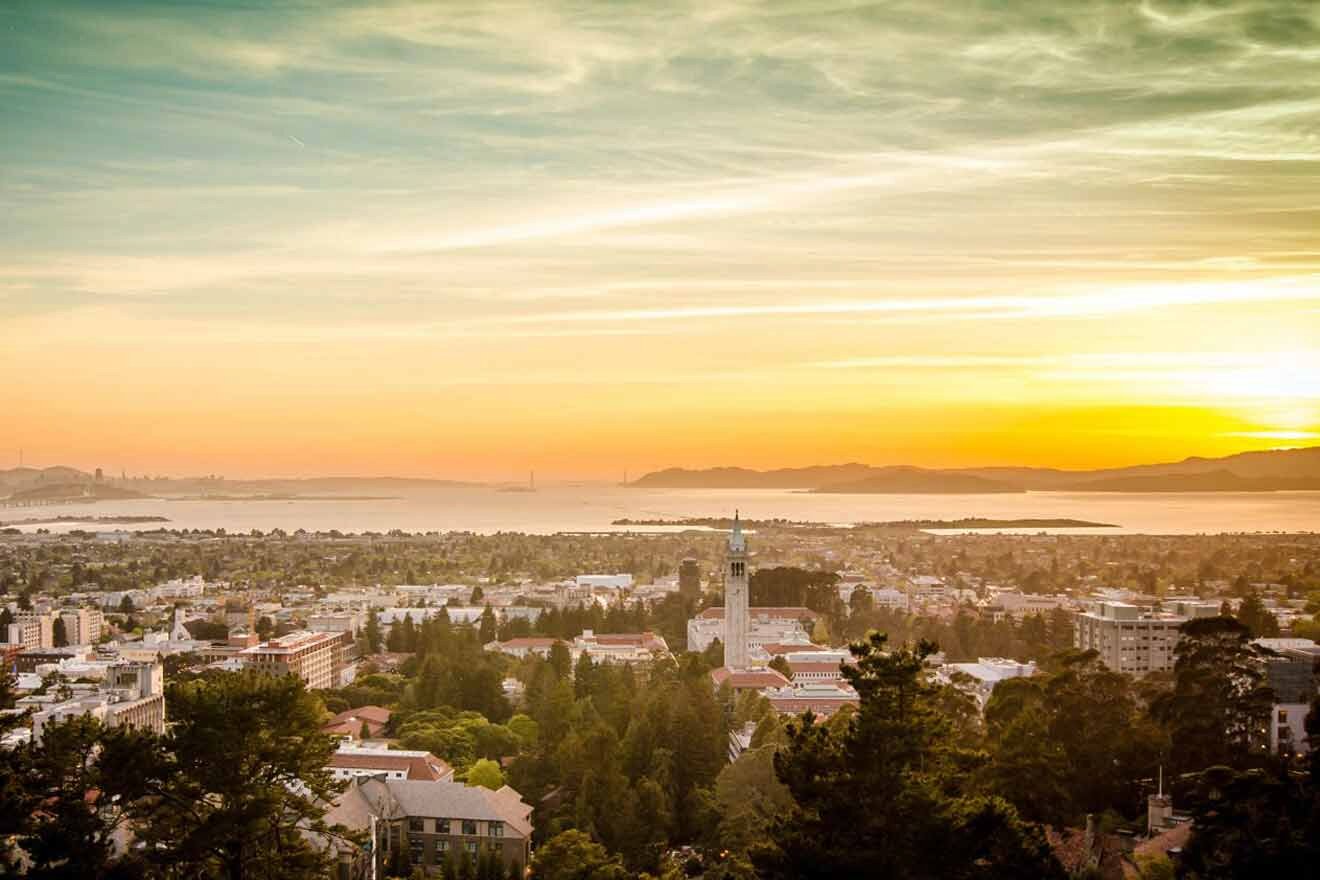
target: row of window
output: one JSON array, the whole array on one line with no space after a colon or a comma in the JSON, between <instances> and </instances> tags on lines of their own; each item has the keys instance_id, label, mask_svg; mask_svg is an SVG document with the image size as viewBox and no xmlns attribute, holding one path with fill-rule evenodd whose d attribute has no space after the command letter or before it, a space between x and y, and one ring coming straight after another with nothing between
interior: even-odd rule
<instances>
[{"instance_id":1,"label":"row of window","mask_svg":"<svg viewBox=\"0 0 1320 880\"><path fill-rule=\"evenodd\" d=\"M434 824L434 834L461 834L465 836L478 836L478 824L476 820L452 820L445 818L431 820ZM486 821L488 837L502 837L504 833L504 823L497 821ZM425 819L421 817L409 817L409 831L418 833L425 832ZM455 823L459 823L460 831L452 831Z\"/></svg>"},{"instance_id":2,"label":"row of window","mask_svg":"<svg viewBox=\"0 0 1320 880\"><path fill-rule=\"evenodd\" d=\"M424 839L410 834L408 842L412 861L415 865L429 864L425 857L425 848ZM451 848L449 840L436 839L433 846L434 864L442 863ZM464 842L461 851L466 852L468 856L475 860L480 852L481 844L476 841ZM487 849L494 851L499 851L499 844L491 842L486 844ZM454 851L459 851L456 846Z\"/></svg>"}]
</instances>

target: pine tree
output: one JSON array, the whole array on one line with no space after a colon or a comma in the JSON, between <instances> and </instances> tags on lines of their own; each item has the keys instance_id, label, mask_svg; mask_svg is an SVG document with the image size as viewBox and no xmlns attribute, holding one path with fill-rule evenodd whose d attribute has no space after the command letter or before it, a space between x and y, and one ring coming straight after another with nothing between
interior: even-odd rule
<instances>
[{"instance_id":1,"label":"pine tree","mask_svg":"<svg viewBox=\"0 0 1320 880\"><path fill-rule=\"evenodd\" d=\"M873 632L866 642L852 646L857 663L843 673L858 692L861 707L842 733L832 733L809 714L790 726L787 746L775 758L775 772L792 796L795 806L775 823L764 844L752 853L760 876L766 880L839 877L916 880L1005 877L1061 878L1063 873L1039 830L1022 822L1012 807L1000 799L975 796L968 791L959 753L950 745L947 726L934 705L935 689L925 681L925 661L936 649L932 643L889 650L885 635Z\"/></svg>"}]
</instances>

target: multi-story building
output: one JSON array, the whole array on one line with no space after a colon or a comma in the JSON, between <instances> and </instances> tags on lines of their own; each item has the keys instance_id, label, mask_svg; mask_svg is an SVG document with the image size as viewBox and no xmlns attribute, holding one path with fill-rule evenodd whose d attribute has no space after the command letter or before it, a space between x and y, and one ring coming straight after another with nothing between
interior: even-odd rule
<instances>
[{"instance_id":1,"label":"multi-story building","mask_svg":"<svg viewBox=\"0 0 1320 880\"><path fill-rule=\"evenodd\" d=\"M701 591L700 583L701 577L700 567L697 558L689 557L681 561L678 574L680 594L687 597L698 597Z\"/></svg>"},{"instance_id":2,"label":"multi-story building","mask_svg":"<svg viewBox=\"0 0 1320 880\"><path fill-rule=\"evenodd\" d=\"M825 682L811 682L802 684L792 684L779 688L766 689L764 693L773 708L782 715L798 715L809 710L818 717L829 717L846 705L856 706L860 703L856 691L847 686Z\"/></svg>"},{"instance_id":3,"label":"multi-story building","mask_svg":"<svg viewBox=\"0 0 1320 880\"><path fill-rule=\"evenodd\" d=\"M94 607L81 607L72 609L60 609L59 618L63 623L65 634L68 644L75 645L95 644L101 640L104 626L104 619L101 609Z\"/></svg>"},{"instance_id":4,"label":"multi-story building","mask_svg":"<svg viewBox=\"0 0 1320 880\"><path fill-rule=\"evenodd\" d=\"M1267 683L1274 693L1270 725L1270 744L1273 752L1283 754L1304 754L1309 751L1308 735L1305 729L1305 722L1317 692L1317 669L1320 662L1320 647L1312 642L1308 645L1299 644L1273 651L1273 656L1267 658L1265 666ZM1258 641L1281 643L1285 640L1263 639Z\"/></svg>"},{"instance_id":5,"label":"multi-story building","mask_svg":"<svg viewBox=\"0 0 1320 880\"><path fill-rule=\"evenodd\" d=\"M324 820L376 835L370 850L381 868L390 862L395 853L406 847L413 866L433 875L440 873L448 860L465 858L473 863L482 853L496 854L508 870L508 876L521 876L529 861L532 830L531 809L518 792L506 785L497 791L456 782L388 779L377 777L356 778L338 798ZM341 865L345 855L340 851Z\"/></svg>"},{"instance_id":6,"label":"multi-story building","mask_svg":"<svg viewBox=\"0 0 1320 880\"><path fill-rule=\"evenodd\" d=\"M349 647L343 633L324 633L297 631L242 650L235 655L244 665L274 674L293 675L302 679L310 689L326 689L339 686L340 673L345 665Z\"/></svg>"},{"instance_id":7,"label":"multi-story building","mask_svg":"<svg viewBox=\"0 0 1320 880\"><path fill-rule=\"evenodd\" d=\"M1098 651L1102 662L1113 671L1140 676L1150 672L1172 670L1175 662L1174 650L1180 638L1179 628L1193 617L1215 616L1219 609L1211 603L1184 601L1172 603L1173 612L1153 610L1119 601L1100 601L1090 610L1078 613L1075 618L1075 646L1080 649Z\"/></svg>"},{"instance_id":8,"label":"multi-story building","mask_svg":"<svg viewBox=\"0 0 1320 880\"><path fill-rule=\"evenodd\" d=\"M807 628L817 617L816 613L804 607L752 607L748 609L749 624L745 635L750 659L756 659L767 646L781 644L811 645L810 634ZM725 608L717 606L704 609L688 622L688 650L696 652L705 651L716 639L723 641Z\"/></svg>"},{"instance_id":9,"label":"multi-story building","mask_svg":"<svg viewBox=\"0 0 1320 880\"><path fill-rule=\"evenodd\" d=\"M349 612L340 613L327 613L311 615L307 620L307 628L314 632L348 633L353 636L365 625L365 615L361 613Z\"/></svg>"},{"instance_id":10,"label":"multi-story building","mask_svg":"<svg viewBox=\"0 0 1320 880\"><path fill-rule=\"evenodd\" d=\"M35 650L48 649L54 647L53 630L53 615L29 611L20 611L14 616L14 620L7 628L5 639L7 643L17 645L26 650Z\"/></svg>"},{"instance_id":11,"label":"multi-story building","mask_svg":"<svg viewBox=\"0 0 1320 880\"><path fill-rule=\"evenodd\" d=\"M158 663L125 662L111 665L99 691L49 706L34 714L32 721L33 741L39 741L45 728L51 724L62 722L74 717L89 715L97 718L108 727L131 727L163 734L165 722L164 667Z\"/></svg>"},{"instance_id":12,"label":"multi-story building","mask_svg":"<svg viewBox=\"0 0 1320 880\"><path fill-rule=\"evenodd\" d=\"M663 637L653 632L598 634L591 630L585 630L573 640L571 652L575 660L584 652L596 663L640 663L669 656L668 646Z\"/></svg>"}]
</instances>

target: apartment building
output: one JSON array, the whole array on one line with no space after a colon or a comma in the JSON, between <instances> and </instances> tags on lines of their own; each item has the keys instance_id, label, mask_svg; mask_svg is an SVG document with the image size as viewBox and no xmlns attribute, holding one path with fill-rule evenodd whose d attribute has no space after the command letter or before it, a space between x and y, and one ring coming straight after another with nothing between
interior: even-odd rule
<instances>
[{"instance_id":1,"label":"apartment building","mask_svg":"<svg viewBox=\"0 0 1320 880\"><path fill-rule=\"evenodd\" d=\"M24 650L35 650L48 649L54 647L53 632L53 615L29 611L20 611L14 616L14 620L7 628L7 632L3 633L6 642L18 646Z\"/></svg>"},{"instance_id":2,"label":"apartment building","mask_svg":"<svg viewBox=\"0 0 1320 880\"><path fill-rule=\"evenodd\" d=\"M1143 675L1151 672L1172 670L1175 662L1174 650L1180 638L1179 628L1191 618L1214 616L1219 609L1211 603L1188 601L1172 602L1170 611L1157 610L1118 601L1099 601L1089 610L1078 613L1075 618L1075 646L1080 649L1098 651L1102 662L1112 670L1131 675Z\"/></svg>"},{"instance_id":3,"label":"apartment building","mask_svg":"<svg viewBox=\"0 0 1320 880\"><path fill-rule=\"evenodd\" d=\"M349 647L342 633L298 631L238 651L235 656L245 666L275 674L296 676L302 679L310 689L326 689L339 686L340 674L346 664Z\"/></svg>"},{"instance_id":4,"label":"apartment building","mask_svg":"<svg viewBox=\"0 0 1320 880\"><path fill-rule=\"evenodd\" d=\"M66 638L69 645L93 645L99 642L104 630L104 619L102 611L95 607L80 607L71 609L66 608L59 611L59 618L63 623Z\"/></svg>"}]
</instances>

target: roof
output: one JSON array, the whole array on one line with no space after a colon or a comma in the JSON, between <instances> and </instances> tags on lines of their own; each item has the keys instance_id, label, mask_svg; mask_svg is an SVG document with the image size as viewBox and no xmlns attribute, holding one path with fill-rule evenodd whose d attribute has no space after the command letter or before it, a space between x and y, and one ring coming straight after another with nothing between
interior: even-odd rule
<instances>
[{"instance_id":1,"label":"roof","mask_svg":"<svg viewBox=\"0 0 1320 880\"><path fill-rule=\"evenodd\" d=\"M776 670L767 668L736 670L726 667L720 667L711 671L710 675L716 686L720 686L727 681L732 689L758 689L770 687L780 687L789 684L789 680Z\"/></svg>"},{"instance_id":2,"label":"roof","mask_svg":"<svg viewBox=\"0 0 1320 880\"><path fill-rule=\"evenodd\" d=\"M433 755L420 756L413 754L398 755L382 749L379 754L369 755L358 752L337 752L332 755L327 766L331 768L377 771L407 770L407 779L431 782L439 781L450 775L453 771L445 761Z\"/></svg>"},{"instance_id":3,"label":"roof","mask_svg":"<svg viewBox=\"0 0 1320 880\"><path fill-rule=\"evenodd\" d=\"M372 705L367 705L340 712L330 720L329 724L337 724L349 721L367 721L382 724L388 723L392 715L392 711L383 707Z\"/></svg>"},{"instance_id":4,"label":"roof","mask_svg":"<svg viewBox=\"0 0 1320 880\"><path fill-rule=\"evenodd\" d=\"M736 511L728 541L728 547L730 552L740 553L746 551L746 543L742 528L739 513L740 512Z\"/></svg>"},{"instance_id":5,"label":"roof","mask_svg":"<svg viewBox=\"0 0 1320 880\"><path fill-rule=\"evenodd\" d=\"M506 785L498 791L456 782L436 782L405 780L387 780L382 783L406 816L421 817L501 821L525 837L532 832L530 820L531 807L523 802L520 794Z\"/></svg>"},{"instance_id":6,"label":"roof","mask_svg":"<svg viewBox=\"0 0 1320 880\"><path fill-rule=\"evenodd\" d=\"M550 637L517 637L501 642L494 642L500 649L517 648L548 648L552 647L554 643L563 641L562 639Z\"/></svg>"}]
</instances>

